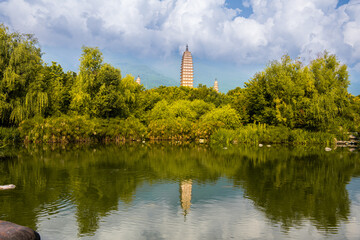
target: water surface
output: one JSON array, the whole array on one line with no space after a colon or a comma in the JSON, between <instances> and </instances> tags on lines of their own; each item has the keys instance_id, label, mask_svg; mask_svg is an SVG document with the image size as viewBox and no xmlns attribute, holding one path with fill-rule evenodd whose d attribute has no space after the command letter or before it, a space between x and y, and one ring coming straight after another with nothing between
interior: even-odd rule
<instances>
[{"instance_id":1,"label":"water surface","mask_svg":"<svg viewBox=\"0 0 360 240\"><path fill-rule=\"evenodd\" d=\"M211 148L203 146L174 146L167 144L126 144L124 145L90 146L31 146L8 147L0 150L0 185L13 183L17 186L15 190L0 191L0 219L10 221L36 229L44 239L360 239L360 162L359 151L351 152L346 149L339 149L326 153L322 147L305 148L301 147L294 148L277 146L266 148L239 145L227 148Z\"/></svg>"}]
</instances>

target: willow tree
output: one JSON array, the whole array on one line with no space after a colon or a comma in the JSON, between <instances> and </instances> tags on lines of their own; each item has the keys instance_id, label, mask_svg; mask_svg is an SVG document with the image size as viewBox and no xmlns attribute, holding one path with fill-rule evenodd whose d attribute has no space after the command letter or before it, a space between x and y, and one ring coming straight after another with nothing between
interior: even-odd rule
<instances>
[{"instance_id":1,"label":"willow tree","mask_svg":"<svg viewBox=\"0 0 360 240\"><path fill-rule=\"evenodd\" d=\"M313 127L323 130L332 127L336 127L337 123L344 124L347 117L345 113L350 104L350 96L347 90L349 84L347 66L342 64L337 60L335 55L330 55L325 52L323 56L312 61L309 67L313 75L314 81L314 85L318 93L313 97L307 117Z\"/></svg>"},{"instance_id":2,"label":"willow tree","mask_svg":"<svg viewBox=\"0 0 360 240\"><path fill-rule=\"evenodd\" d=\"M0 24L0 116L3 125L7 125L16 124L25 119L38 114L43 115L48 104L48 95L44 90L44 85L42 77L42 66L41 51L38 45L38 40L29 34L10 33L8 28Z\"/></svg>"}]
</instances>

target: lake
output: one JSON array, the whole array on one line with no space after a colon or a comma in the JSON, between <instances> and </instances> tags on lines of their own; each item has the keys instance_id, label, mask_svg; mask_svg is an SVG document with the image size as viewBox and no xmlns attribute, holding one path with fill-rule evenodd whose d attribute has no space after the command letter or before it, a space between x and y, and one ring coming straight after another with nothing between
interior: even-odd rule
<instances>
[{"instance_id":1,"label":"lake","mask_svg":"<svg viewBox=\"0 0 360 240\"><path fill-rule=\"evenodd\" d=\"M176 145L167 143L149 144L128 144L117 145L46 145L10 146L0 149L0 185L13 183L17 187L13 190L0 191L0 219L31 227L39 232L43 239L360 239L360 156L359 151L352 152L347 149L337 149L327 153L323 147L294 147L274 146L260 148L256 146L236 145L227 148L198 145Z\"/></svg>"}]
</instances>

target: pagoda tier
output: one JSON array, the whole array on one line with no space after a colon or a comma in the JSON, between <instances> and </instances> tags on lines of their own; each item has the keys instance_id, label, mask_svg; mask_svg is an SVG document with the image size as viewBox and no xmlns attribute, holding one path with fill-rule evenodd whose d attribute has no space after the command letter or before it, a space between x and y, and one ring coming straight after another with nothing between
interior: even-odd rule
<instances>
[{"instance_id":1,"label":"pagoda tier","mask_svg":"<svg viewBox=\"0 0 360 240\"><path fill-rule=\"evenodd\" d=\"M183 54L181 68L181 86L193 87L193 61L192 56L190 51L188 51L188 46L186 46L186 50Z\"/></svg>"}]
</instances>

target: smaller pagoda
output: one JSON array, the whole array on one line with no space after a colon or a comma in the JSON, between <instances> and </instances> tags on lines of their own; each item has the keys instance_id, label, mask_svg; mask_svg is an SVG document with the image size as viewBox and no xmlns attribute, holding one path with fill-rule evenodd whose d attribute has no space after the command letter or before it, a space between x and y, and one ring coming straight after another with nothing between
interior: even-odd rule
<instances>
[{"instance_id":1,"label":"smaller pagoda","mask_svg":"<svg viewBox=\"0 0 360 240\"><path fill-rule=\"evenodd\" d=\"M219 92L218 82L216 78L215 77L214 87L213 87L216 92Z\"/></svg>"},{"instance_id":2,"label":"smaller pagoda","mask_svg":"<svg viewBox=\"0 0 360 240\"><path fill-rule=\"evenodd\" d=\"M139 74L136 80L136 84L137 83L140 85L141 84L141 80Z\"/></svg>"}]
</instances>

